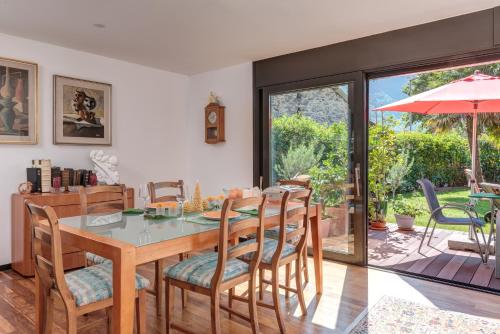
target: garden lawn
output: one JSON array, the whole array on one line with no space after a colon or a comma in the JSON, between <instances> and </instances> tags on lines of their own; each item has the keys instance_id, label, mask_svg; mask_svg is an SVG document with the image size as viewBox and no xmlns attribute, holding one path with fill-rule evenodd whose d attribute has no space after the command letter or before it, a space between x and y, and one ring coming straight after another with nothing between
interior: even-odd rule
<instances>
[{"instance_id":1,"label":"garden lawn","mask_svg":"<svg viewBox=\"0 0 500 334\"><path fill-rule=\"evenodd\" d=\"M451 188L453 189L436 192L441 206L449 203L455 203L464 204L469 202L470 188ZM415 191L417 192L407 193L402 195L405 200L420 204L424 208L428 209L425 197L421 191ZM483 218L486 212L490 211L490 202L482 200L482 201L477 202L476 209L480 218ZM459 210L448 209L444 211L444 215L452 217L467 217L465 213ZM430 213L428 213L416 217L415 224L421 226L425 226L429 220ZM463 226L441 225L437 225L438 228L452 230L467 231L469 227ZM392 201L390 201L388 207L388 212L386 220L391 223L396 223L392 206ZM489 231L488 227L485 228L485 233Z\"/></svg>"}]
</instances>

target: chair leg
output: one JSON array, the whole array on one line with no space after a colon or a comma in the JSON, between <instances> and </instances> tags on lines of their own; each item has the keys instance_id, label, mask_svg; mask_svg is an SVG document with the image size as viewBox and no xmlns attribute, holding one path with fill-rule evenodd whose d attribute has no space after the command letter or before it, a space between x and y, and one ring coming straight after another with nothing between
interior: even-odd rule
<instances>
[{"instance_id":1,"label":"chair leg","mask_svg":"<svg viewBox=\"0 0 500 334\"><path fill-rule=\"evenodd\" d=\"M280 305L279 292L279 268L273 268L272 273L272 290L273 304L280 331L280 333L284 333L286 332L286 328L281 313ZM299 276L301 275L297 275L295 276Z\"/></svg>"},{"instance_id":2,"label":"chair leg","mask_svg":"<svg viewBox=\"0 0 500 334\"><path fill-rule=\"evenodd\" d=\"M187 301L187 295L185 290L181 288L181 302L182 308L185 308ZM179 256L179 261L182 261L188 258L187 254L185 255L184 253L180 253Z\"/></svg>"},{"instance_id":3,"label":"chair leg","mask_svg":"<svg viewBox=\"0 0 500 334\"><path fill-rule=\"evenodd\" d=\"M481 247L479 239L477 234L476 229L474 226L475 225L471 225L472 230L473 230L476 241L481 259L482 262L485 263L485 257L483 253L482 247ZM483 239L484 237L484 232L483 234ZM481 230L482 232L482 227ZM485 244L486 246L486 243Z\"/></svg>"},{"instance_id":4,"label":"chair leg","mask_svg":"<svg viewBox=\"0 0 500 334\"><path fill-rule=\"evenodd\" d=\"M228 292L228 306L231 310L232 308L233 302L233 298L234 290L232 287ZM230 312L228 312L228 315L229 319L232 319L232 313Z\"/></svg>"},{"instance_id":5,"label":"chair leg","mask_svg":"<svg viewBox=\"0 0 500 334\"><path fill-rule=\"evenodd\" d=\"M73 310L73 312L68 312L67 317L67 323L66 330L67 334L77 334L77 319L76 314Z\"/></svg>"},{"instance_id":6,"label":"chair leg","mask_svg":"<svg viewBox=\"0 0 500 334\"><path fill-rule=\"evenodd\" d=\"M288 263L286 266L285 287L290 287L291 275L291 263ZM290 294L288 290L285 290L285 299L289 299ZM296 275L301 275L301 271L299 270L300 271L296 271Z\"/></svg>"},{"instance_id":7,"label":"chair leg","mask_svg":"<svg viewBox=\"0 0 500 334\"><path fill-rule=\"evenodd\" d=\"M164 261L162 260L158 260L156 261L155 262L155 289L156 307L157 315L160 316L161 314L163 293L163 273Z\"/></svg>"},{"instance_id":8,"label":"chair leg","mask_svg":"<svg viewBox=\"0 0 500 334\"><path fill-rule=\"evenodd\" d=\"M263 296L264 292L263 287L264 273L264 269L259 269L259 300L263 300Z\"/></svg>"},{"instance_id":9,"label":"chair leg","mask_svg":"<svg viewBox=\"0 0 500 334\"><path fill-rule=\"evenodd\" d=\"M259 333L259 327L257 311L256 296L255 287L256 289L255 280L255 274L254 274L249 283L248 294L248 299L249 297L248 304L249 308L250 322L253 334Z\"/></svg>"},{"instance_id":10,"label":"chair leg","mask_svg":"<svg viewBox=\"0 0 500 334\"><path fill-rule=\"evenodd\" d=\"M106 307L107 323L107 332L108 334L112 334L113 330L112 325L112 307L108 307L107 309Z\"/></svg>"},{"instance_id":11,"label":"chair leg","mask_svg":"<svg viewBox=\"0 0 500 334\"><path fill-rule=\"evenodd\" d=\"M166 334L170 334L171 316L173 310L175 299L175 292L171 286L168 278L165 278L165 297L166 303L165 310Z\"/></svg>"},{"instance_id":12,"label":"chair leg","mask_svg":"<svg viewBox=\"0 0 500 334\"><path fill-rule=\"evenodd\" d=\"M212 333L215 334L220 334L221 332L220 319L220 295L218 291L214 292L212 292L211 301L211 323Z\"/></svg>"},{"instance_id":13,"label":"chair leg","mask_svg":"<svg viewBox=\"0 0 500 334\"><path fill-rule=\"evenodd\" d=\"M299 256L296 261L296 284L297 294L302 313L303 316L307 315L307 310L304 299L302 281L302 276L300 272L302 266L301 265L301 257Z\"/></svg>"},{"instance_id":14,"label":"chair leg","mask_svg":"<svg viewBox=\"0 0 500 334\"><path fill-rule=\"evenodd\" d=\"M44 326L45 330L44 333L52 333L53 327L53 320L54 301L53 299L50 295L50 290L47 290L46 304L45 317L45 322Z\"/></svg>"},{"instance_id":15,"label":"chair leg","mask_svg":"<svg viewBox=\"0 0 500 334\"><path fill-rule=\"evenodd\" d=\"M308 258L307 249L307 245L306 245L304 250L303 257L303 268L302 268L304 271L304 281L306 284L309 283L308 265Z\"/></svg>"},{"instance_id":16,"label":"chair leg","mask_svg":"<svg viewBox=\"0 0 500 334\"><path fill-rule=\"evenodd\" d=\"M430 246L430 243L432 239L435 229L437 222L438 221L435 221L433 227L431 231L431 233L429 237L427 245Z\"/></svg>"},{"instance_id":17,"label":"chair leg","mask_svg":"<svg viewBox=\"0 0 500 334\"><path fill-rule=\"evenodd\" d=\"M429 219L427 224L419 246L418 251L420 254L422 246L424 242L426 235L432 219L432 215Z\"/></svg>"},{"instance_id":18,"label":"chair leg","mask_svg":"<svg viewBox=\"0 0 500 334\"><path fill-rule=\"evenodd\" d=\"M138 298L136 298L136 306L135 312L136 310L137 332L139 334L146 334L147 327L146 326L146 316L147 318L146 311L146 289L142 289L138 291ZM160 304L160 308L161 310L161 306Z\"/></svg>"}]
</instances>

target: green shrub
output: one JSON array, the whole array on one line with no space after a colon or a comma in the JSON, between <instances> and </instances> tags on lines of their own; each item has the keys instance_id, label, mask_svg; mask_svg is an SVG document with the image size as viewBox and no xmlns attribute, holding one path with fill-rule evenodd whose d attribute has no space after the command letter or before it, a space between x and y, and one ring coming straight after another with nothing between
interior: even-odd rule
<instances>
[{"instance_id":1,"label":"green shrub","mask_svg":"<svg viewBox=\"0 0 500 334\"><path fill-rule=\"evenodd\" d=\"M399 150L407 150L412 161L413 159L413 164L409 172L399 190L405 192L416 189L417 185L416 181L422 178L427 178L437 186L463 186L466 182L466 178L464 173L464 169L470 166L470 160L468 144L466 139L454 133L440 134L439 135L416 132L401 132L396 135L396 145Z\"/></svg>"},{"instance_id":2,"label":"green shrub","mask_svg":"<svg viewBox=\"0 0 500 334\"><path fill-rule=\"evenodd\" d=\"M496 183L500 183L500 146L494 141L498 142L498 138L489 137L485 137L480 140L480 151L481 165L483 172L483 176L486 181Z\"/></svg>"}]
</instances>

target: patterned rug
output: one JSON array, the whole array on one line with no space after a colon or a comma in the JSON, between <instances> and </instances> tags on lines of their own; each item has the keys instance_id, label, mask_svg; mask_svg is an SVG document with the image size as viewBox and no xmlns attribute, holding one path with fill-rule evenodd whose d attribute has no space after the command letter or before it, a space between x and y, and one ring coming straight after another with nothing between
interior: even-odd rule
<instances>
[{"instance_id":1,"label":"patterned rug","mask_svg":"<svg viewBox=\"0 0 500 334\"><path fill-rule=\"evenodd\" d=\"M359 321L349 333L352 334L394 334L398 333L427 334L500 334L500 321L486 320L482 318L455 312L443 310L388 296L384 296L379 302L366 313L361 315Z\"/></svg>"}]
</instances>

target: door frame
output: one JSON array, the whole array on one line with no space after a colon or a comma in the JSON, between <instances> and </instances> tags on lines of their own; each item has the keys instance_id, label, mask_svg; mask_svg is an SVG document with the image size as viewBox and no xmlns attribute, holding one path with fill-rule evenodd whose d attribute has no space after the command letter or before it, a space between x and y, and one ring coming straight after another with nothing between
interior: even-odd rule
<instances>
[{"instance_id":1,"label":"door frame","mask_svg":"<svg viewBox=\"0 0 500 334\"><path fill-rule=\"evenodd\" d=\"M254 97L254 101L259 107L255 108L254 121L254 184L259 185L261 175L263 179L263 186L267 187L270 183L270 145L271 117L269 107L269 101L270 95L287 92L344 83L350 83L348 97L351 108L351 128L353 141L352 146L354 150L352 166L360 165L360 194L357 194L352 202L354 203L355 213L351 215L354 228L354 255L333 253L332 260L359 265L367 265L367 198L368 186L367 181L368 169L367 160L368 154L367 150L368 134L366 95L366 81L365 74L361 71L349 73L274 85L258 89Z\"/></svg>"}]
</instances>

